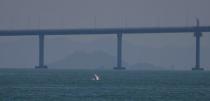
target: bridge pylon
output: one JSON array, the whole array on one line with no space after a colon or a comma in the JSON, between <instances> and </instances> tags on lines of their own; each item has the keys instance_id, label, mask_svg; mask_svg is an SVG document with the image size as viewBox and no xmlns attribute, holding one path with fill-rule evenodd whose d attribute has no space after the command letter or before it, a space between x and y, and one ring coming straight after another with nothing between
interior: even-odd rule
<instances>
[{"instance_id":1,"label":"bridge pylon","mask_svg":"<svg viewBox=\"0 0 210 101\"><path fill-rule=\"evenodd\" d=\"M113 68L115 69L113 70L125 70L126 68L122 66L122 33L117 33L117 66Z\"/></svg>"},{"instance_id":2,"label":"bridge pylon","mask_svg":"<svg viewBox=\"0 0 210 101\"><path fill-rule=\"evenodd\" d=\"M44 34L39 34L39 62L38 66L35 66L36 69L47 69L48 68L47 65L44 65Z\"/></svg>"},{"instance_id":3,"label":"bridge pylon","mask_svg":"<svg viewBox=\"0 0 210 101\"><path fill-rule=\"evenodd\" d=\"M196 19L196 29L197 29L194 34L194 35L196 39L196 63L194 68L191 69L194 70L200 70L198 71L203 70L205 69L203 68L201 68L200 65L200 39L202 35L202 34L199 30L199 19Z\"/></svg>"}]
</instances>

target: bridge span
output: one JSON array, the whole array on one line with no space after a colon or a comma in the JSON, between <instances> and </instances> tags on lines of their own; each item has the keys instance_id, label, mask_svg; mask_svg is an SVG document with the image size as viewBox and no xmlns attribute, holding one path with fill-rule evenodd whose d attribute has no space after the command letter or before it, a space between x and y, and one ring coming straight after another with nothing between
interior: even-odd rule
<instances>
[{"instance_id":1,"label":"bridge span","mask_svg":"<svg viewBox=\"0 0 210 101\"><path fill-rule=\"evenodd\" d=\"M122 40L123 34L149 34L166 33L170 34L175 33L183 33L187 34L194 33L194 34L196 41L196 51L195 55L196 55L195 63L195 67L192 68L192 70L202 70L204 69L200 67L200 37L202 36L202 32L210 32L210 26L199 26L199 22L197 19L196 24L196 26L188 27L163 27L143 28L107 28L95 29L97 28L91 29L47 29L27 30L0 30L0 36L38 36L39 40L39 65L34 67L38 69L44 68L48 68L46 64L45 66L44 59L44 44L45 36L50 35L78 35L101 34L116 34L117 38L117 62L116 67L113 68L117 70L122 70L126 69L126 68L122 66Z\"/></svg>"}]
</instances>

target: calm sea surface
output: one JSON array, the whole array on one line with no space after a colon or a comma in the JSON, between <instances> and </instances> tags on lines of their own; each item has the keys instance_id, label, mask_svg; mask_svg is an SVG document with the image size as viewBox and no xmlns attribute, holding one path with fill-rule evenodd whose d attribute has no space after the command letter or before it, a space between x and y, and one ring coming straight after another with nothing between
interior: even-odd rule
<instances>
[{"instance_id":1,"label":"calm sea surface","mask_svg":"<svg viewBox=\"0 0 210 101\"><path fill-rule=\"evenodd\" d=\"M0 69L0 101L210 101L210 72L206 71L195 72L189 71L128 71L98 70L50 70L20 69ZM91 80L95 72L97 74L101 77L101 81L95 81Z\"/></svg>"}]
</instances>

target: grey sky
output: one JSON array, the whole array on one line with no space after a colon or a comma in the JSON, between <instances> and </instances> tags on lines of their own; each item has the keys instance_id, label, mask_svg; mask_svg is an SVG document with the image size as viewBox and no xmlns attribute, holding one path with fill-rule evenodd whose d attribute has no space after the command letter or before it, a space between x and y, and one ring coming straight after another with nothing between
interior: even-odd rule
<instances>
[{"instance_id":1,"label":"grey sky","mask_svg":"<svg viewBox=\"0 0 210 101\"><path fill-rule=\"evenodd\" d=\"M195 18L200 18L200 25L210 25L210 12L209 14L210 5L209 7L210 1L208 0L0 0L0 29L32 29L61 28L96 28L129 27L152 27L175 26L195 26ZM129 42L134 45L147 47L167 47L167 46L180 48L184 47L190 49L194 47L194 41L193 34L186 35L182 34L162 34L158 35L125 35L124 40ZM210 66L209 62L206 60L210 60L210 55L206 51L210 49L210 35L204 34L204 37L202 39L202 49L206 50L203 54L202 56L207 56L203 60L202 64L205 66ZM97 40L101 38L101 36L74 36L72 37L62 37L61 40L65 39L78 42L89 42ZM22 40L28 40L28 37L19 38L21 37L0 37L0 45L5 44L18 42ZM132 53L130 53L124 56L125 60L135 61L131 59ZM60 40L56 36L49 40ZM35 40L34 37L30 37L29 40ZM184 66L184 63L179 63L181 64L177 66ZM161 65L164 63L156 63L155 64ZM152 63L156 61L153 59ZM111 36L107 38L113 38ZM164 48L161 50L168 49ZM147 61L150 62L150 59ZM184 58L188 59L187 57Z\"/></svg>"},{"instance_id":2,"label":"grey sky","mask_svg":"<svg viewBox=\"0 0 210 101\"><path fill-rule=\"evenodd\" d=\"M131 27L160 26L185 26L194 25L194 21L196 17L200 19L202 25L209 25L210 21L209 7L210 0L20 0L16 1L12 0L1 0L0 6L1 18L1 29L6 28L34 28L40 27L43 28L87 28L94 27L94 20L96 17L96 23L97 27Z\"/></svg>"}]
</instances>

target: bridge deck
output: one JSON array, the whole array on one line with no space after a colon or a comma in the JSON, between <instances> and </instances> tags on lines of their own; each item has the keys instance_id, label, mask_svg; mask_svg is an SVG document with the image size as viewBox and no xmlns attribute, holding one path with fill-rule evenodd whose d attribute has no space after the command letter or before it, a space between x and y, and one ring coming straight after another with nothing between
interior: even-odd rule
<instances>
[{"instance_id":1,"label":"bridge deck","mask_svg":"<svg viewBox=\"0 0 210 101\"><path fill-rule=\"evenodd\" d=\"M197 32L195 31L204 32L210 32L210 26L201 26L197 27L198 26L194 27L163 27L145 28L107 28L89 29L45 29L27 30L0 30L0 36L17 36L34 35L38 35L42 34L47 35L77 35L94 34L114 34L118 33L129 34L137 34L154 33L174 33L191 32Z\"/></svg>"}]
</instances>

